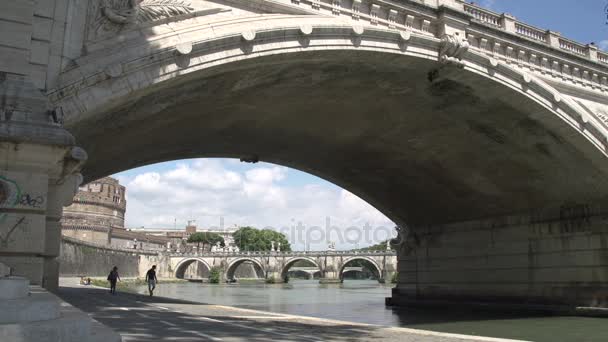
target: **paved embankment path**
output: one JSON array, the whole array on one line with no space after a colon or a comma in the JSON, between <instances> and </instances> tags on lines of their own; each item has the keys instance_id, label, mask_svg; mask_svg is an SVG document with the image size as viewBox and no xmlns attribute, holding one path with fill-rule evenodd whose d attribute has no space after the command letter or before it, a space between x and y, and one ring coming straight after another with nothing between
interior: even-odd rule
<instances>
[{"instance_id":1,"label":"paved embankment path","mask_svg":"<svg viewBox=\"0 0 608 342\"><path fill-rule=\"evenodd\" d=\"M384 327L380 326L280 314L159 297L151 297L123 292L113 296L106 289L68 284L64 280L59 292L60 297L121 334L125 342L138 341L276 341L391 341L407 342L420 341L445 342L482 341L514 341L508 340L439 333L411 329Z\"/></svg>"}]
</instances>

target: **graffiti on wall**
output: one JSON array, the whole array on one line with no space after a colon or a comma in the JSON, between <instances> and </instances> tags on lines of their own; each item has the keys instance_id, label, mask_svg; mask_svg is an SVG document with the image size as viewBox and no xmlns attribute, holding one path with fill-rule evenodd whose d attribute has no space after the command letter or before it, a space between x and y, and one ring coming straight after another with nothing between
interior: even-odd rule
<instances>
[{"instance_id":1,"label":"graffiti on wall","mask_svg":"<svg viewBox=\"0 0 608 342\"><path fill-rule=\"evenodd\" d=\"M16 182L1 176L0 177L0 209L8 208L9 209L14 207L20 202L21 198L21 192L19 187ZM0 216L0 222L7 215L3 212Z\"/></svg>"},{"instance_id":2,"label":"graffiti on wall","mask_svg":"<svg viewBox=\"0 0 608 342\"><path fill-rule=\"evenodd\" d=\"M45 200L43 196L34 196L30 194L23 194L19 203L22 206L38 209L42 208L45 202Z\"/></svg>"},{"instance_id":3,"label":"graffiti on wall","mask_svg":"<svg viewBox=\"0 0 608 342\"><path fill-rule=\"evenodd\" d=\"M0 210L13 208L21 202L21 190L16 182L1 176L0 177ZM0 247L7 247L8 243L12 241L10 237L16 229L22 225L26 217L22 217L15 222L7 222L8 213L0 211L0 227L3 229L0 233ZM9 229L3 233L5 226Z\"/></svg>"}]
</instances>

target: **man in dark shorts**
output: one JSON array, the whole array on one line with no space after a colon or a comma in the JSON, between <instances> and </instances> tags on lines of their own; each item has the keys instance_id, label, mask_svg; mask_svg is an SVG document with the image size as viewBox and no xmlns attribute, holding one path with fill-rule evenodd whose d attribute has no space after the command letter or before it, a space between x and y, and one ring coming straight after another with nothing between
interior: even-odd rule
<instances>
[{"instance_id":1,"label":"man in dark shorts","mask_svg":"<svg viewBox=\"0 0 608 342\"><path fill-rule=\"evenodd\" d=\"M116 266L114 266L107 278L107 279L110 283L110 293L115 295L116 293L116 284L120 279Z\"/></svg>"},{"instance_id":2,"label":"man in dark shorts","mask_svg":"<svg viewBox=\"0 0 608 342\"><path fill-rule=\"evenodd\" d=\"M155 288L157 281L157 279L155 270L157 265L153 265L152 268L147 271L146 276L146 281L148 285L149 295L153 297L153 292Z\"/></svg>"}]
</instances>

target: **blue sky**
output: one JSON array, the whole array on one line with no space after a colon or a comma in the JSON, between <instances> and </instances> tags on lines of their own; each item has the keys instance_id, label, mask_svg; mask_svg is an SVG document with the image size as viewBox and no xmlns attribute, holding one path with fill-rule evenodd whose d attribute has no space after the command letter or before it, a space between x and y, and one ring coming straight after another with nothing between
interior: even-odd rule
<instances>
[{"instance_id":1,"label":"blue sky","mask_svg":"<svg viewBox=\"0 0 608 342\"><path fill-rule=\"evenodd\" d=\"M332 226L343 227L370 225L380 234L368 238L337 241L337 247L342 249L368 245L385 239L387 232L392 232L393 223L372 207L347 191L314 176L295 170L267 163L248 164L228 159L197 159L162 163L131 170L115 175L127 188L128 203L127 227L173 227L175 221L178 228L183 227L188 220L195 219L200 227L219 226L222 219L225 227L248 225L278 228L295 227L299 222L305 227L319 226L324 227L329 220ZM608 0L551 1L547 0L479 0L478 4L498 12L510 13L520 20L537 27L561 32L563 36L582 43L594 42L608 50L608 28L605 10ZM336 241L337 237L326 237L311 245L311 249L325 249L329 240ZM295 248L303 248L302 241L291 241Z\"/></svg>"},{"instance_id":2,"label":"blue sky","mask_svg":"<svg viewBox=\"0 0 608 342\"><path fill-rule=\"evenodd\" d=\"M603 40L606 48L608 48L608 28L605 10L608 1L600 0L484 0L474 2L496 12L512 14L519 20L542 29L548 29L560 32L563 36L581 43L587 43L594 42L599 45Z\"/></svg>"}]
</instances>

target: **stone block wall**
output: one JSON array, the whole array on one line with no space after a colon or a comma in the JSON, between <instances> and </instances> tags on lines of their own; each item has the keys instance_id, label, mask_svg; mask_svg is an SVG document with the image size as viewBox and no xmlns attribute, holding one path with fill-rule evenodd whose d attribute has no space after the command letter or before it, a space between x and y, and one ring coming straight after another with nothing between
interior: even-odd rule
<instances>
[{"instance_id":1,"label":"stone block wall","mask_svg":"<svg viewBox=\"0 0 608 342\"><path fill-rule=\"evenodd\" d=\"M106 177L81 187L75 196L72 204L64 209L64 215L62 220L63 226L70 227L97 226L124 228L124 223L126 208L125 187L119 184L117 180L109 177Z\"/></svg>"},{"instance_id":2,"label":"stone block wall","mask_svg":"<svg viewBox=\"0 0 608 342\"><path fill-rule=\"evenodd\" d=\"M62 128L62 111L57 111L52 108L45 93L57 79L62 65L68 61L64 56L64 43L70 0L2 0L0 4L0 84L0 156L3 161L0 173L3 184L0 194L0 261L10 266L14 274L26 277L33 283L51 290L56 289L58 277L58 264L55 259L59 253L60 229L59 221L63 205L68 205L83 177L78 172L87 158L86 152L75 147L74 137Z\"/></svg>"},{"instance_id":3,"label":"stone block wall","mask_svg":"<svg viewBox=\"0 0 608 342\"><path fill-rule=\"evenodd\" d=\"M61 244L61 251L59 259L59 272L60 276L81 276L104 277L108 275L113 266L118 266L120 277L136 277L140 276L140 271L139 267L140 259L140 255L131 253L95 247L63 240Z\"/></svg>"},{"instance_id":4,"label":"stone block wall","mask_svg":"<svg viewBox=\"0 0 608 342\"><path fill-rule=\"evenodd\" d=\"M46 0L42 1L26 0L3 0L0 4L0 55L4 57L0 59L0 71L29 76L34 85L39 89L44 90L54 86L62 64L67 62L64 52L64 36L66 32L67 18L74 9L67 8L70 0ZM74 22L70 26L78 24Z\"/></svg>"},{"instance_id":5,"label":"stone block wall","mask_svg":"<svg viewBox=\"0 0 608 342\"><path fill-rule=\"evenodd\" d=\"M61 240L61 253L58 259L60 276L68 277L77 276L106 277L113 266L118 266L120 277L138 277L143 278L148 269L153 265L157 265L157 273L158 277L173 277L172 271L169 265L169 259L165 256L154 253L143 253L140 251L135 251L121 250L115 247L104 247L66 239Z\"/></svg>"},{"instance_id":6,"label":"stone block wall","mask_svg":"<svg viewBox=\"0 0 608 342\"><path fill-rule=\"evenodd\" d=\"M83 241L95 244L107 245L110 239L108 233L109 235L109 230L104 227L94 228L96 227L84 227L80 229L66 229L65 226L62 230L62 235L65 236Z\"/></svg>"},{"instance_id":7,"label":"stone block wall","mask_svg":"<svg viewBox=\"0 0 608 342\"><path fill-rule=\"evenodd\" d=\"M538 214L505 217L445 225L414 228L399 254L399 283L394 292L393 302L429 299L500 302L516 304L538 304L574 306L608 306L608 213L598 206L582 205L562 208Z\"/></svg>"}]
</instances>

